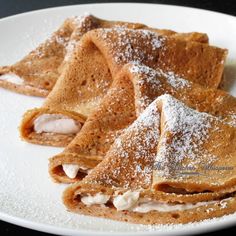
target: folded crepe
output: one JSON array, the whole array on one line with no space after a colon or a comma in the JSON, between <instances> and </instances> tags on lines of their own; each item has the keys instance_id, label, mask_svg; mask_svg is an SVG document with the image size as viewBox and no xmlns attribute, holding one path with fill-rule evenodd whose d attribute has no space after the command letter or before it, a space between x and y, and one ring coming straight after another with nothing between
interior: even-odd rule
<instances>
[{"instance_id":1,"label":"folded crepe","mask_svg":"<svg viewBox=\"0 0 236 236\"><path fill-rule=\"evenodd\" d=\"M57 84L45 101L42 107L30 110L25 113L20 128L21 137L25 140L34 143L55 146L66 146L80 129L89 114L97 105L108 89L112 81L112 77L105 60L100 52L91 44L84 40L78 53L68 61L68 66L64 65L63 70ZM132 28L137 28L144 27L140 24L137 24L121 22L113 22L105 21L89 16L89 19L96 23L94 23L94 27L98 25L101 26L111 27L121 25Z\"/></svg>"},{"instance_id":2,"label":"folded crepe","mask_svg":"<svg viewBox=\"0 0 236 236\"><path fill-rule=\"evenodd\" d=\"M28 95L40 96L44 97L47 96L55 84L63 69L72 54L76 44L79 42L84 33L96 28L108 28L121 26L131 28L148 28L145 25L125 22L113 21L108 21L94 17L93 15L85 14L78 17L67 18L60 28L48 39L38 47L18 62L10 66L6 66L0 67L0 87L2 87L16 92ZM190 33L177 34L176 32L169 30L163 30L153 29L158 33L183 39L195 41L203 43L208 43L208 38L206 34L198 33L194 32Z\"/></svg>"},{"instance_id":3,"label":"folded crepe","mask_svg":"<svg viewBox=\"0 0 236 236\"><path fill-rule=\"evenodd\" d=\"M207 88L189 81L185 80L171 72L164 72L161 70L155 70L143 65L135 63L125 65L115 79L109 91L99 105L89 117L81 130L69 145L65 149L63 152L51 158L49 164L49 172L54 181L68 183L77 181L85 177L88 172L92 169L102 160L114 141L120 134L122 130L131 124L147 106L159 96L167 93L182 101L189 106L199 111L203 111L219 117L223 121L233 126L236 126L236 98L223 91L211 88Z\"/></svg>"},{"instance_id":4,"label":"folded crepe","mask_svg":"<svg viewBox=\"0 0 236 236\"><path fill-rule=\"evenodd\" d=\"M226 50L210 46L206 44L183 40L178 38L160 35L149 30L139 29L130 29L121 27L110 29L99 29L90 31L83 36L77 46L71 59L67 64L52 91L41 108L34 109L27 112L24 116L20 129L21 135L23 139L29 142L40 144L56 146L66 146L73 138L83 124L85 120L98 105L112 83L114 77L121 69L124 64L130 60L143 61L144 64L149 64L156 68L159 64L164 69L176 70L186 75L187 79L195 78L193 80L199 78L200 74L204 73L206 80L198 79L206 85L218 83L217 81L221 76L223 68L221 61L225 59L226 54ZM179 69L180 68L175 58L182 59L183 70ZM186 36L188 40L190 36Z\"/></svg>"},{"instance_id":5,"label":"folded crepe","mask_svg":"<svg viewBox=\"0 0 236 236\"><path fill-rule=\"evenodd\" d=\"M121 221L145 224L156 224L187 223L220 216L236 212L236 128L228 125L217 118L206 113L201 113L186 106L181 102L169 95L163 95L156 99L139 117L133 124L123 131L121 135L116 140L103 161L94 168L83 180L69 186L63 194L63 201L69 211L88 215L108 218ZM176 168L178 164L182 167L191 166L200 171L198 175L192 173L196 170L192 169L187 174L180 168ZM203 163L210 164L216 167L216 171L200 169ZM165 184L169 187L160 186ZM219 167L229 167L224 169Z\"/></svg>"}]
</instances>

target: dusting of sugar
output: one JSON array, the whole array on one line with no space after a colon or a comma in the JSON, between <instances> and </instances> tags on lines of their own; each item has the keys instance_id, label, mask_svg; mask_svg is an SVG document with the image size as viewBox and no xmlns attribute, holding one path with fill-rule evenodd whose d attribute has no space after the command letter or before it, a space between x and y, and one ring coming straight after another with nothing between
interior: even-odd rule
<instances>
[{"instance_id":1,"label":"dusting of sugar","mask_svg":"<svg viewBox=\"0 0 236 236\"><path fill-rule=\"evenodd\" d=\"M71 21L74 26L74 30L71 38L80 38L84 34L89 31L95 28L96 28L97 24L96 26L95 18L89 13L85 13L85 14L79 16L75 16L70 18Z\"/></svg>"},{"instance_id":2,"label":"dusting of sugar","mask_svg":"<svg viewBox=\"0 0 236 236\"><path fill-rule=\"evenodd\" d=\"M173 232L173 230L187 230L192 229L197 230L198 227L207 227L225 223L226 224L230 221L235 220L236 214L202 221L197 223L170 225L160 225L156 226L150 225L143 225L131 224L73 214L66 212L61 202L61 194L65 187L64 185L60 185L52 184L47 174L47 157L59 152L51 148L42 147L38 148L34 146L24 144L17 139L15 130L19 122L15 117L21 117L25 110L32 108L32 101L35 106L40 106L38 98L28 98L13 94L6 91L1 91L0 99L4 105L0 107L1 112L0 123L1 130L0 139L3 143L0 153L1 158L0 173L1 178L0 185L0 215L4 214L37 223L44 224L40 227L46 229L48 225L60 227L61 233L66 234L63 230L70 229L77 233L81 230L85 230L90 233L101 232L139 232L147 233L147 231L158 233L169 232ZM15 143L14 151L12 150L11 143ZM21 106L17 106L16 100L20 102ZM32 155L38 155L32 159ZM9 116L9 114L14 114L14 116Z\"/></svg>"},{"instance_id":3,"label":"dusting of sugar","mask_svg":"<svg viewBox=\"0 0 236 236\"><path fill-rule=\"evenodd\" d=\"M66 42L68 41L68 37L61 37L63 36L56 35L55 38L55 40L58 44L65 45Z\"/></svg>"},{"instance_id":4,"label":"dusting of sugar","mask_svg":"<svg viewBox=\"0 0 236 236\"><path fill-rule=\"evenodd\" d=\"M177 89L182 89L190 87L191 82L180 77L173 72L169 71L170 72L164 72L161 70L159 70L158 73L162 76L166 78L168 83L174 88Z\"/></svg>"},{"instance_id":5,"label":"dusting of sugar","mask_svg":"<svg viewBox=\"0 0 236 236\"><path fill-rule=\"evenodd\" d=\"M224 223L235 220L236 214L207 220L197 223L182 224L152 225L133 224L86 216L67 212L61 201L61 195L66 186L62 184L60 185L52 183L48 175L48 162L47 157L52 156L59 152L57 148L37 146L23 143L19 138L16 131L20 118L24 111L31 108L33 103L34 106L41 106L43 99L21 96L3 90L0 94L0 99L4 105L0 107L1 114L0 119L0 140L2 140L2 147L0 150L1 161L0 170L0 215L2 218L4 214L17 218L16 222L21 224L22 220L33 222L37 228L39 223L42 230L47 230L48 225L60 228L61 234L68 234L68 229L73 231L75 234L83 230L91 234L97 232L103 233L114 232L137 232L142 233L152 232L156 233L171 232L174 230L185 230L211 226L215 228L215 224ZM21 106L16 103L16 99L21 102ZM13 151L11 143L15 143ZM10 218L5 216L6 220Z\"/></svg>"},{"instance_id":6,"label":"dusting of sugar","mask_svg":"<svg viewBox=\"0 0 236 236\"><path fill-rule=\"evenodd\" d=\"M47 54L46 50L50 47L55 43L62 46L62 48L65 48L65 61L68 61L73 53L73 51L81 36L85 33L90 30L94 27L94 23L90 13L86 13L80 16L76 16L69 18L69 19L74 26L70 36L66 36L64 35L65 31L66 30L62 28L59 30L46 40L44 44L42 44L35 50L32 53L38 57L41 58Z\"/></svg>"},{"instance_id":7,"label":"dusting of sugar","mask_svg":"<svg viewBox=\"0 0 236 236\"><path fill-rule=\"evenodd\" d=\"M86 21L89 17L93 16L88 12L85 12L85 13L79 16L77 16L71 17L71 18L73 22L76 26L78 28L83 28L85 23L86 23Z\"/></svg>"},{"instance_id":8,"label":"dusting of sugar","mask_svg":"<svg viewBox=\"0 0 236 236\"><path fill-rule=\"evenodd\" d=\"M185 79L184 79L178 75L171 71L164 72L163 70L159 69L155 70L145 65L140 64L139 62L132 63L132 66L130 67L130 71L131 73L135 73L145 75L144 79L149 83L160 84L156 78L159 76L159 77L163 77L167 80L165 81L174 88L177 89L182 89L190 87L190 85L193 83L189 81Z\"/></svg>"},{"instance_id":9,"label":"dusting of sugar","mask_svg":"<svg viewBox=\"0 0 236 236\"><path fill-rule=\"evenodd\" d=\"M111 49L110 50L114 57L115 62L119 64L120 63L124 63L140 61L148 61L150 62L155 60L155 53L159 48L163 46L163 42L167 39L163 36L160 36L150 31L143 29L138 29L134 30L132 29L128 29L124 27L115 27L108 29L102 29L101 33L101 37L104 39ZM143 47L143 43L145 43L145 47Z\"/></svg>"},{"instance_id":10,"label":"dusting of sugar","mask_svg":"<svg viewBox=\"0 0 236 236\"><path fill-rule=\"evenodd\" d=\"M55 47L54 44L59 45L62 49L65 48L68 43L70 38L68 36L64 35L64 29L60 29L49 37L45 42L41 44L33 51L30 54L35 56L39 58L41 58L48 55L48 50L54 47Z\"/></svg>"},{"instance_id":11,"label":"dusting of sugar","mask_svg":"<svg viewBox=\"0 0 236 236\"><path fill-rule=\"evenodd\" d=\"M211 123L216 118L206 113L196 111L186 106L181 102L177 100L169 95L164 95L156 99L162 102L162 114L164 114L165 120L165 132L170 132L172 136L171 142L164 137L160 140L159 145L159 149L155 160L161 167L157 173L159 176L172 177L176 174L174 168L180 164L183 165L183 159L188 167L193 167L198 164L203 160L208 160L208 164L214 161L218 158L217 157L206 152L202 147L203 143L208 138L209 134L209 129L212 128Z\"/></svg>"},{"instance_id":12,"label":"dusting of sugar","mask_svg":"<svg viewBox=\"0 0 236 236\"><path fill-rule=\"evenodd\" d=\"M136 74L138 75L138 79L136 82L137 89L135 89L136 99L136 113L138 114L145 110L149 104L153 101L153 98L146 94L147 89L148 91L152 90L154 93L154 91L158 91L162 86L161 82L158 80L157 76L158 76L156 71L146 66L142 65L138 63L132 63L132 65L129 69L131 73ZM147 87L148 89L145 88Z\"/></svg>"},{"instance_id":13,"label":"dusting of sugar","mask_svg":"<svg viewBox=\"0 0 236 236\"><path fill-rule=\"evenodd\" d=\"M230 114L230 121L227 121L228 124L232 126L236 127L236 114L234 113L235 114Z\"/></svg>"},{"instance_id":14,"label":"dusting of sugar","mask_svg":"<svg viewBox=\"0 0 236 236\"><path fill-rule=\"evenodd\" d=\"M82 35L95 27L94 23L93 18L91 14L86 12L83 15L71 17L70 19L74 25L74 27L75 27L71 36L70 40L66 46L66 52L64 60L67 61L69 61L72 55L75 48L79 43L79 40Z\"/></svg>"},{"instance_id":15,"label":"dusting of sugar","mask_svg":"<svg viewBox=\"0 0 236 236\"><path fill-rule=\"evenodd\" d=\"M66 51L64 59L64 61L68 61L72 58L71 57L73 54L75 48L78 43L76 40L70 40L67 45L66 47Z\"/></svg>"},{"instance_id":16,"label":"dusting of sugar","mask_svg":"<svg viewBox=\"0 0 236 236\"><path fill-rule=\"evenodd\" d=\"M125 183L118 187L129 188L131 184L134 185L137 181L136 185L139 186L141 185L139 184L150 185L153 168L153 161L155 154L155 148L158 142L159 138L159 129L160 115L156 106L153 102L139 117L134 123L127 128L123 130L122 134L116 139L113 145L107 155L112 157L110 161L116 163L116 158L123 158L119 166L112 170L112 173L102 175L102 182L106 181L105 182L111 185L115 185L113 181L120 178L120 177L125 171L127 179L123 181ZM132 182L130 181L130 177L135 180ZM127 172L127 165L129 165L129 169ZM97 183L101 183L99 179ZM132 163L130 161L132 157Z\"/></svg>"},{"instance_id":17,"label":"dusting of sugar","mask_svg":"<svg viewBox=\"0 0 236 236\"><path fill-rule=\"evenodd\" d=\"M138 108L139 107L140 111L142 111L153 101L153 97L158 96L154 94L157 94L161 91L165 92L165 88L163 87L163 83L160 79L164 79L165 81L174 91L179 90L190 88L191 84L191 82L184 79L177 75L172 72L165 72L160 69L156 70L144 65L137 62L133 63L132 62L129 68L130 72L137 75L138 78L137 83L138 89L134 90L138 98L137 103ZM147 91L149 91L150 94L147 94Z\"/></svg>"},{"instance_id":18,"label":"dusting of sugar","mask_svg":"<svg viewBox=\"0 0 236 236\"><path fill-rule=\"evenodd\" d=\"M152 91L160 91L165 92L165 88L159 78L165 79L165 81L170 87L170 91L177 92L181 93L181 90L186 89L192 89L193 83L170 71L165 72L160 69L155 70L138 62L134 62L136 63L131 63L129 69L131 73L138 75L139 79L137 85L145 87L152 88ZM138 104L141 110L143 110L151 103L153 99L153 93L151 98L145 94L145 91L143 95L139 89L137 91L139 98ZM227 111L224 116L216 116L226 123L231 126L236 127L236 115L234 111L231 112ZM215 101L220 104L225 102L225 96L218 96Z\"/></svg>"}]
</instances>

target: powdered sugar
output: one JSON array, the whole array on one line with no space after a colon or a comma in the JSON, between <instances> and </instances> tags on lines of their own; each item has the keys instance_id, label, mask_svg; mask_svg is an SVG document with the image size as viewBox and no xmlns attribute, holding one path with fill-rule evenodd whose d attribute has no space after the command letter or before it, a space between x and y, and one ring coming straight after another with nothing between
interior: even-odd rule
<instances>
[{"instance_id":1,"label":"powdered sugar","mask_svg":"<svg viewBox=\"0 0 236 236\"><path fill-rule=\"evenodd\" d=\"M151 61L155 60L154 53L151 51L157 51L161 47L162 47L165 40L165 36L160 36L150 31L142 29L135 30L131 29L128 29L124 27L116 27L109 29L103 29L101 32L101 37L104 39L111 49L111 53L113 54L115 62L118 63L123 63L141 61L139 62L146 61ZM143 43L145 43L145 47L143 47Z\"/></svg>"},{"instance_id":2,"label":"powdered sugar","mask_svg":"<svg viewBox=\"0 0 236 236\"><path fill-rule=\"evenodd\" d=\"M76 26L77 28L81 28L84 27L84 24L88 18L92 16L90 13L86 12L85 13L79 16L77 16L71 17L71 19Z\"/></svg>"},{"instance_id":3,"label":"powdered sugar","mask_svg":"<svg viewBox=\"0 0 236 236\"><path fill-rule=\"evenodd\" d=\"M71 39L79 38L80 37L85 33L97 27L96 22L96 20L94 16L89 13L85 13L85 14L79 16L75 16L71 18L70 18L73 25L74 25L74 30Z\"/></svg>"},{"instance_id":4,"label":"powdered sugar","mask_svg":"<svg viewBox=\"0 0 236 236\"><path fill-rule=\"evenodd\" d=\"M73 55L74 50L78 42L75 40L70 40L67 45L66 48L66 53L64 59L64 61L68 61L70 60L72 55Z\"/></svg>"},{"instance_id":5,"label":"powdered sugar","mask_svg":"<svg viewBox=\"0 0 236 236\"><path fill-rule=\"evenodd\" d=\"M55 35L55 41L59 44L63 45L63 47L68 40L68 37L63 37L59 35Z\"/></svg>"},{"instance_id":6,"label":"powdered sugar","mask_svg":"<svg viewBox=\"0 0 236 236\"><path fill-rule=\"evenodd\" d=\"M57 52L58 52L64 49L68 43L69 39L69 36L66 34L65 33L63 28L62 28L56 32L43 43L33 51L30 53L38 57L39 58L43 58L41 57L47 56L48 52L57 46L57 47L60 46L60 49L57 48Z\"/></svg>"},{"instance_id":7,"label":"powdered sugar","mask_svg":"<svg viewBox=\"0 0 236 236\"><path fill-rule=\"evenodd\" d=\"M178 101L172 97L168 95L163 95L157 99L162 102L162 113L164 116L165 121L164 132L170 132L173 137L169 140L166 136L161 139L159 145L159 149L156 158L156 162L160 164L157 175L161 176L165 176L167 177L175 172L176 168L179 164L183 165L182 161L185 160L186 165L190 168L204 159L210 163L218 158L206 152L202 147L203 143L208 137L211 126L212 121L216 118L206 113L201 113L187 107L182 103Z\"/></svg>"},{"instance_id":8,"label":"powdered sugar","mask_svg":"<svg viewBox=\"0 0 236 236\"><path fill-rule=\"evenodd\" d=\"M153 93L158 92L162 85L160 81L157 77L158 76L157 71L154 70L146 66L142 65L138 63L133 63L131 67L129 68L131 73L137 74L138 75L135 82L136 89L135 87L136 105L136 112L138 116L153 100L153 96L152 98L148 93L148 92L153 91Z\"/></svg>"},{"instance_id":9,"label":"powdered sugar","mask_svg":"<svg viewBox=\"0 0 236 236\"><path fill-rule=\"evenodd\" d=\"M228 124L236 127L236 114L235 113L230 115L231 120L226 122L228 123Z\"/></svg>"},{"instance_id":10,"label":"powdered sugar","mask_svg":"<svg viewBox=\"0 0 236 236\"><path fill-rule=\"evenodd\" d=\"M80 37L85 33L93 28L94 26L93 18L91 14L87 13L84 14L80 16L76 16L66 19L75 25L74 26L69 36L67 31L66 33L66 26L65 26L60 29L49 38L46 42L36 49L33 53L39 57L39 58L44 56L47 51L45 51L55 43L62 46L65 50L65 61L69 60L75 47L78 42Z\"/></svg>"},{"instance_id":11,"label":"powdered sugar","mask_svg":"<svg viewBox=\"0 0 236 236\"><path fill-rule=\"evenodd\" d=\"M138 114L144 110L157 96L167 92L169 88L173 93L185 89L190 88L192 83L171 72L165 72L160 69L156 70L137 62L132 64L129 68L130 72L134 74L135 82L137 87L135 90L137 101L136 101L138 109L137 114ZM168 85L166 90L165 83Z\"/></svg>"},{"instance_id":12,"label":"powdered sugar","mask_svg":"<svg viewBox=\"0 0 236 236\"><path fill-rule=\"evenodd\" d=\"M168 83L174 88L177 89L182 89L190 87L191 82L182 78L170 71L166 72L161 71L163 70L158 70L158 73L162 76L166 78Z\"/></svg>"},{"instance_id":13,"label":"powdered sugar","mask_svg":"<svg viewBox=\"0 0 236 236\"><path fill-rule=\"evenodd\" d=\"M160 83L157 78L158 77L163 77L167 80L165 81L170 84L173 88L178 89L182 89L190 87L190 85L193 83L181 77L180 76L171 71L164 72L163 70L159 69L155 70L149 67L136 62L137 63L133 63L130 69L130 72L134 73L141 74L144 76L144 80L148 82L149 83L154 83L160 85Z\"/></svg>"},{"instance_id":14,"label":"powdered sugar","mask_svg":"<svg viewBox=\"0 0 236 236\"><path fill-rule=\"evenodd\" d=\"M185 225L167 225L149 226L129 224L79 215L75 215L65 211L61 203L61 192L66 186L52 185L48 178L47 189L42 188L47 185L42 179L47 170L47 157L54 154L48 152L50 148L41 147L35 152L36 146L28 145L21 143L15 143L12 137L18 136L14 125L14 129L10 129L14 124L18 126L19 120L15 123L8 121L13 118L12 113L18 119L26 109L31 108L37 104L31 105L36 98L30 97L28 103L28 107L21 107L21 111L16 114L15 108L9 114L9 108L14 107L15 101L21 99L22 106L25 105L28 98L1 90L1 94L2 108L7 116L1 116L1 132L3 129L1 140L8 140L5 144L9 143L9 138L14 144L14 149L6 149L6 145L2 144L1 153L1 167L11 166L13 171L10 169L2 168L1 183L1 188L5 193L0 195L1 201L1 210L13 216L17 216L35 222L34 226L38 223L53 225L60 228L62 234L65 234L65 228L69 228L74 229L73 233L76 234L76 230L87 230L95 232L101 231L105 234L107 232L137 232L145 234L149 231L155 231L154 234L175 233L173 230L177 230L178 234L182 229L186 232L192 232L200 229L216 229L216 227L235 223L235 219L236 215L223 217L218 219L208 220L203 222ZM47 26L42 30L41 24L39 34L29 32L29 39L21 38L21 35L26 34L30 27L34 26L35 22L29 22L26 32L21 30L15 32L16 37L12 37L8 42L8 39L12 32L8 29L5 33L5 37L2 38L1 65L16 61L29 49L31 42L39 42L43 31L48 32L52 27L48 28L49 22L55 22L56 17L62 17L66 14L74 14L77 9L76 5L69 8L65 8L63 15L54 10L49 14L45 15L44 12L39 13L47 19ZM228 40L227 47L231 50L235 51L235 46L234 39L229 38L227 33L216 32L214 27L211 28L209 22L209 33L215 32L214 42L222 42L222 37ZM29 177L26 173L29 167L38 169L41 162L45 163L40 166L40 172L34 173L31 177L31 186L27 185ZM119 13L121 17L127 18L127 12L132 8L130 18L135 18L136 13L133 5L125 8L124 12ZM11 184L17 179L17 184L20 184L18 171L21 167L25 177L20 179L26 187L16 188L16 184ZM38 205L31 204L33 200L34 186L42 191L37 192L35 200L38 202ZM32 166L24 165L19 165L24 158L29 164L32 159ZM158 15L158 12L150 12L150 17L153 21L152 24L155 25L155 18L151 15ZM8 22L1 21L3 28L10 28ZM181 27L182 21L175 21L176 27ZM17 45L17 47L5 47L5 41L10 45ZM23 27L25 21L21 20L18 24ZM11 178L8 178L10 172L15 174ZM139 20L145 20L145 14ZM57 204L62 208L58 212ZM167 18L163 18L163 23L165 24ZM203 23L198 19L197 25ZM48 190L49 194L42 198ZM235 95L235 89L231 86L232 90ZM8 196L18 196L12 199ZM61 191L54 191L60 187ZM40 178L35 179L38 173ZM161 10L158 5L156 10ZM43 225L40 229L47 228ZM235 55L232 52L231 58ZM88 7L86 5L78 7ZM150 10L154 7L150 5ZM12 38L17 38L16 42ZM8 154L13 154L7 158ZM32 158L36 154L39 156ZM231 67L235 69L235 65ZM28 190L25 194L21 194ZM235 76L230 77L235 78Z\"/></svg>"},{"instance_id":15,"label":"powdered sugar","mask_svg":"<svg viewBox=\"0 0 236 236\"><path fill-rule=\"evenodd\" d=\"M143 232L147 233L147 231L163 232L163 230L186 229L211 223L226 222L230 220L235 220L235 215L226 216L222 218L211 220L193 224L179 225L161 225L155 226L151 225L131 224L104 219L75 214L67 212L61 201L61 195L66 186L53 183L48 175L48 157L56 154L63 150L56 148L25 144L20 140L16 131L20 118L24 111L34 106L40 106L43 101L38 98L21 96L2 90L0 94L0 98L4 105L0 107L1 114L0 119L0 127L1 129L0 138L2 142L2 147L0 151L1 160L0 171L0 215L1 219L5 220L9 219L9 215L17 222L27 221L32 226L42 224L45 229L50 225L59 228L64 231L69 229L76 233L80 230L85 230L91 232L99 232L103 233L114 232ZM149 173L149 168L142 170L145 173ZM11 148L14 142L14 149ZM16 99L19 103L15 103ZM138 169L137 172L141 171Z\"/></svg>"},{"instance_id":16,"label":"powdered sugar","mask_svg":"<svg viewBox=\"0 0 236 236\"><path fill-rule=\"evenodd\" d=\"M114 181L116 179L121 179L125 170L126 175L126 179L124 179L124 183L120 187L125 188L129 188L131 185L140 187L143 186L149 186L151 182L153 160L155 155L155 148L158 142L159 136L159 125L160 119L159 113L154 103L148 107L132 125L125 129L119 137L115 141L113 145L107 155L111 157L111 163L116 163L116 161L122 159L119 166L112 170L112 174L106 175L102 175L103 179L101 179L111 185L118 186ZM131 178L135 180L132 183L130 180ZM127 166L130 168L127 171Z\"/></svg>"}]
</instances>

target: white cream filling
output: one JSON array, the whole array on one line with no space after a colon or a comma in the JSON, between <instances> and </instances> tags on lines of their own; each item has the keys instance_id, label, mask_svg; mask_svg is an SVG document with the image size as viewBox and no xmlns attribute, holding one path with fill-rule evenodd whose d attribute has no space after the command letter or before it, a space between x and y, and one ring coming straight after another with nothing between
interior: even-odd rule
<instances>
[{"instance_id":1,"label":"white cream filling","mask_svg":"<svg viewBox=\"0 0 236 236\"><path fill-rule=\"evenodd\" d=\"M111 198L109 197L111 196L100 193L95 194L97 195L91 196L90 195L82 197L81 200L84 204L88 206L96 204L100 204L101 205L107 203L107 201Z\"/></svg>"},{"instance_id":2,"label":"white cream filling","mask_svg":"<svg viewBox=\"0 0 236 236\"><path fill-rule=\"evenodd\" d=\"M145 202L139 203L134 207L130 210L132 211L142 213L146 213L154 210L157 211L164 212L177 211L181 211L195 208L213 203L214 203L213 201L203 202L199 202L195 204L188 203L182 204L171 204L155 201L148 201L150 202Z\"/></svg>"},{"instance_id":3,"label":"white cream filling","mask_svg":"<svg viewBox=\"0 0 236 236\"><path fill-rule=\"evenodd\" d=\"M4 74L0 76L0 80L1 80L5 81L10 82L17 85L22 85L24 82L24 80L15 74L13 74L7 73L9 74Z\"/></svg>"},{"instance_id":4,"label":"white cream filling","mask_svg":"<svg viewBox=\"0 0 236 236\"><path fill-rule=\"evenodd\" d=\"M139 192L131 192L130 190L121 195L117 195L119 196L114 197L113 204L116 208L118 211L125 210L142 213L146 213L154 210L155 211L166 212L177 211L181 211L196 208L202 206L219 202L220 201L197 202L199 203L194 204L190 203L180 204L173 204L156 201L151 200L147 199L139 199ZM104 204L108 202L111 197L112 196L105 195L101 193L99 193L93 196L85 196L81 197L81 201L86 205L90 206L94 204Z\"/></svg>"},{"instance_id":5,"label":"white cream filling","mask_svg":"<svg viewBox=\"0 0 236 236\"><path fill-rule=\"evenodd\" d=\"M62 167L63 170L67 176L68 177L72 179L74 179L75 178L77 174L80 169L86 171L88 171L88 168L85 168L80 166L76 164L63 164Z\"/></svg>"},{"instance_id":6,"label":"white cream filling","mask_svg":"<svg viewBox=\"0 0 236 236\"><path fill-rule=\"evenodd\" d=\"M78 172L79 168L79 166L75 164L63 164L62 166L63 170L68 177L72 179L75 178Z\"/></svg>"},{"instance_id":7,"label":"white cream filling","mask_svg":"<svg viewBox=\"0 0 236 236\"><path fill-rule=\"evenodd\" d=\"M129 190L130 191L128 191L121 195L116 195L118 196L114 197L113 204L119 212L120 211L130 209L132 207L136 204L139 198L139 192L135 191L133 192Z\"/></svg>"},{"instance_id":8,"label":"white cream filling","mask_svg":"<svg viewBox=\"0 0 236 236\"><path fill-rule=\"evenodd\" d=\"M43 114L36 118L34 122L34 130L38 133L46 132L49 133L70 134L74 134L78 132L81 128L81 124L76 122L75 120L64 115L56 114Z\"/></svg>"}]
</instances>

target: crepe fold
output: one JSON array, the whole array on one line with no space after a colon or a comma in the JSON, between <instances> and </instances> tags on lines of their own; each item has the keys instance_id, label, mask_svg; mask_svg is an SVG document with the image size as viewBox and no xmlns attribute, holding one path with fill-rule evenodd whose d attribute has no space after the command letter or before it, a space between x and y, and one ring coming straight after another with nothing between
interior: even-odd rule
<instances>
[{"instance_id":1,"label":"crepe fold","mask_svg":"<svg viewBox=\"0 0 236 236\"><path fill-rule=\"evenodd\" d=\"M64 67L67 63L76 45L84 34L93 29L100 28L125 27L134 29L141 28L149 28L143 24L115 21L109 21L98 18L90 14L84 14L84 15L73 17L66 19L56 32L53 33L51 37L41 44L22 59L13 65L0 67L0 87L1 87L20 93L27 95L46 97L52 89L62 72ZM206 34L194 32L190 33L177 34L176 32L169 30L163 30L153 29L158 33L175 37L182 39L195 41L203 43L208 43L208 38Z\"/></svg>"},{"instance_id":2,"label":"crepe fold","mask_svg":"<svg viewBox=\"0 0 236 236\"><path fill-rule=\"evenodd\" d=\"M207 88L182 78L171 72L164 72L161 70L155 70L140 64L135 63L125 65L122 69L120 73L116 76L110 89L103 99L100 104L89 117L81 130L70 144L65 149L63 152L51 158L49 164L49 172L54 181L68 183L77 181L81 179L103 159L115 139L122 133L123 129L129 126L144 110L153 101L159 96L167 93L178 99L190 107L202 112L206 112L219 118L226 123L232 126L236 126L235 113L236 115L236 98L221 90L211 88ZM69 172L74 172L72 175Z\"/></svg>"},{"instance_id":3,"label":"crepe fold","mask_svg":"<svg viewBox=\"0 0 236 236\"><path fill-rule=\"evenodd\" d=\"M170 95L162 95L152 103L148 107L133 124L123 131L121 135L117 138L103 161L94 168L83 180L69 186L63 194L64 203L69 211L88 215L108 218L121 221L145 224L154 224L187 223L220 216L232 213L236 211L235 181L236 177L235 165L236 145L235 127L230 126L214 116L191 109ZM202 162L210 163L216 166L230 166L235 168L204 171L200 169ZM186 174L180 169L175 168L177 164L183 167L190 164L198 170L200 175L191 175L193 169ZM161 183L166 186L160 188Z\"/></svg>"},{"instance_id":4,"label":"crepe fold","mask_svg":"<svg viewBox=\"0 0 236 236\"><path fill-rule=\"evenodd\" d=\"M41 108L34 109L29 111L24 115L20 130L22 138L27 141L40 144L56 146L66 146L80 129L75 127L73 132L65 132L60 130L59 126L64 126L65 123L73 123L73 120L68 121L68 118L74 119L74 117L70 117L68 113L78 114L78 120L74 120L80 128L85 120L98 105L103 97L106 93L111 85L114 77L128 61L137 60L156 67L160 64L161 68L168 69L179 70L174 57L168 59L168 56L176 53L177 57L184 57L196 51L199 51L195 59L191 58L194 62L199 58L198 68L193 65L188 68L194 69L195 78L197 78L204 65L213 64L209 66L203 70L214 74L213 70L222 73L223 64L218 61L224 59L226 54L225 50L213 47L205 44L188 41L191 37L187 34L180 36L164 36L146 29L130 29L122 27L117 27L111 29L105 28L90 31L82 37L73 54L70 60L67 64L52 91ZM64 114L66 121L61 124L60 117L52 124L50 123L50 129L36 130L35 120L44 114ZM183 63L186 67L190 62L186 57ZM57 127L56 132L51 128L56 123L60 123ZM204 83L207 84L209 80L214 81L216 77L207 79ZM214 56L210 63L209 52ZM40 124L45 123L45 117L43 117ZM192 78L191 72L187 78ZM130 24L130 27L135 27L135 25ZM54 119L47 116L46 119ZM203 52L199 49L203 47ZM185 49L186 45L190 47ZM182 39L186 36L186 40Z\"/></svg>"},{"instance_id":5,"label":"crepe fold","mask_svg":"<svg viewBox=\"0 0 236 236\"><path fill-rule=\"evenodd\" d=\"M57 84L45 101L42 107L27 111L24 115L20 128L21 137L25 140L34 143L55 146L66 146L80 129L89 114L97 105L108 89L112 81L112 77L106 59L96 47L88 38L84 38L81 43L81 47L79 46L78 52L73 56L73 52L71 52L70 58L66 64L64 60L63 70ZM144 27L140 24L136 24L123 22L113 22L105 21L89 16L89 19L94 23L93 27L97 26L102 27L124 26L134 28ZM39 120L42 124L47 126L50 125L49 130L35 130L35 120L41 116L44 120ZM59 126L63 127L69 123L72 125L72 129L68 129L64 131ZM53 129L56 126L56 132L51 131L51 125Z\"/></svg>"}]
</instances>

